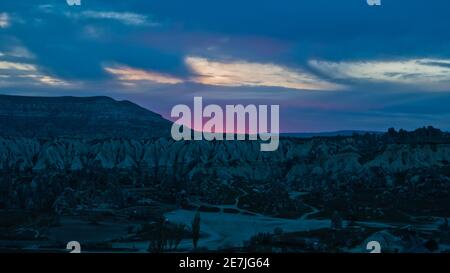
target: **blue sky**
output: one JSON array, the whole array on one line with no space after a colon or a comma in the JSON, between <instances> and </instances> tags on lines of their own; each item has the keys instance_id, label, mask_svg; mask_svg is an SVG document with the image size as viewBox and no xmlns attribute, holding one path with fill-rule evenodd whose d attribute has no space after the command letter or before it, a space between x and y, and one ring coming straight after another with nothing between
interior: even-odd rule
<instances>
[{"instance_id":1,"label":"blue sky","mask_svg":"<svg viewBox=\"0 0 450 273\"><path fill-rule=\"evenodd\" d=\"M384 130L390 127L412 129L429 124L450 131L450 2L443 0L382 0L381 7L369 7L364 0L331 1L327 0L257 0L215 0L163 0L156 1L82 0L82 6L68 6L65 0L1 0L0 5L0 93L7 94L53 96L72 95L79 96L106 95L118 99L127 99L168 117L172 106L179 103L192 103L193 96L203 96L205 103L280 104L281 129L286 132L327 131L351 129L366 130Z\"/></svg>"}]
</instances>

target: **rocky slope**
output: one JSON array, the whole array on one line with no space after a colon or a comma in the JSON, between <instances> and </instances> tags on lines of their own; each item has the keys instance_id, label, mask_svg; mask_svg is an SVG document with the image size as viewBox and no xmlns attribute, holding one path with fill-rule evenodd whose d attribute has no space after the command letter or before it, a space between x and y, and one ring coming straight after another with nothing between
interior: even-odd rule
<instances>
[{"instance_id":1,"label":"rocky slope","mask_svg":"<svg viewBox=\"0 0 450 273\"><path fill-rule=\"evenodd\" d=\"M193 204L235 204L241 208L267 214L294 217L306 212L314 206L326 214L337 208L349 215L357 214L364 218L375 213L384 214L394 210L429 212L433 211L450 216L450 135L432 127L422 128L412 132L390 130L386 133L312 138L282 138L278 150L273 152L260 152L260 143L253 141L174 141L169 137L170 123L158 115L126 101L117 101L104 97L82 98L45 98L0 96L0 208L50 209L83 206L90 208L101 206L124 208L138 204L147 204L149 199L168 204L178 203L188 207ZM308 192L307 196L298 198L292 192Z\"/></svg>"},{"instance_id":2,"label":"rocky slope","mask_svg":"<svg viewBox=\"0 0 450 273\"><path fill-rule=\"evenodd\" d=\"M91 167L110 169L138 169L150 172L159 172L161 176L175 175L189 179L198 174L215 174L224 180L240 177L249 180L264 180L279 176L289 181L301 180L311 176L327 176L335 178L342 174L350 173L356 175L367 172L373 168L380 168L387 174L421 168L443 167L448 166L450 159L450 144L424 144L420 145L400 144L388 144L380 146L380 150L369 159L365 159L367 153L359 147L361 143L351 137L339 139L314 139L303 141L287 139L281 141L279 149L274 152L259 152L259 143L232 141L210 142L203 141L175 142L171 139L161 138L154 140L117 139L93 140L66 138L45 139L34 138L0 137L0 170L14 169L21 171L69 170L73 171Z\"/></svg>"},{"instance_id":3,"label":"rocky slope","mask_svg":"<svg viewBox=\"0 0 450 273\"><path fill-rule=\"evenodd\" d=\"M148 198L171 204L180 203L180 199L199 200L211 204L238 203L240 207L273 215L295 215L305 212L305 206L290 197L291 191L310 192L307 203L334 209L340 208L345 211L353 211L356 199L363 215L370 206L369 212L398 209L427 211L431 209L450 215L448 207L450 198L450 143L423 143L419 144L391 143L381 136L375 136L377 142L373 143L374 136L346 137L301 139L282 139L277 152L260 152L259 143L242 141L222 141L214 142L198 141L178 142L164 138L151 140L123 139L92 140L69 138L41 139L37 138L0 137L0 187L3 192L0 197L0 206L36 209L52 209L64 199L64 207L69 200L74 200L73 208L82 203L88 207L105 206L119 208L145 203ZM145 196L135 195L139 188L145 189ZM359 199L367 195L366 200Z\"/></svg>"},{"instance_id":4,"label":"rocky slope","mask_svg":"<svg viewBox=\"0 0 450 273\"><path fill-rule=\"evenodd\" d=\"M97 138L117 137L144 138L167 136L170 131L170 121L164 120L161 116L128 101L117 101L107 97L33 97L0 95L0 135L5 136L40 137L80 137L92 139Z\"/></svg>"}]
</instances>

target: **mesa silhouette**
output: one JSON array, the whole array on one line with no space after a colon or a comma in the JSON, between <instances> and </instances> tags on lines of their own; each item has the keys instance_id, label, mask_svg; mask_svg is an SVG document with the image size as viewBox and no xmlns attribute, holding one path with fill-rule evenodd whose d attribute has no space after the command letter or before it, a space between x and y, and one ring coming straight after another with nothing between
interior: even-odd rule
<instances>
[{"instance_id":1,"label":"mesa silhouette","mask_svg":"<svg viewBox=\"0 0 450 273\"><path fill-rule=\"evenodd\" d=\"M94 139L105 138L153 138L165 136L170 136L170 130L171 122L165 119L160 115L139 106L129 101L117 101L111 98L103 96L87 97L40 97L0 95L0 135L4 136L25 137L41 137L45 138L60 137L74 137Z\"/></svg>"}]
</instances>

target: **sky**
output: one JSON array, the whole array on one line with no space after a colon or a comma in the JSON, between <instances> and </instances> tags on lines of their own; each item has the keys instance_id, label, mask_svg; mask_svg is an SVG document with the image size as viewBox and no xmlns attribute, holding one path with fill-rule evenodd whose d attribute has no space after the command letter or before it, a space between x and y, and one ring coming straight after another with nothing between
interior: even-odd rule
<instances>
[{"instance_id":1,"label":"sky","mask_svg":"<svg viewBox=\"0 0 450 273\"><path fill-rule=\"evenodd\" d=\"M369 6L365 0L190 0L102 0L81 0L81 6L69 6L65 0L0 0L0 94L44 96L109 96L119 100L129 100L169 118L172 107L180 103L192 105L194 96L202 96L205 104L279 104L281 132L317 132L343 130L368 130L383 131L391 127L410 130L429 125L450 131L450 15L450 0L381 0L381 6Z\"/></svg>"}]
</instances>

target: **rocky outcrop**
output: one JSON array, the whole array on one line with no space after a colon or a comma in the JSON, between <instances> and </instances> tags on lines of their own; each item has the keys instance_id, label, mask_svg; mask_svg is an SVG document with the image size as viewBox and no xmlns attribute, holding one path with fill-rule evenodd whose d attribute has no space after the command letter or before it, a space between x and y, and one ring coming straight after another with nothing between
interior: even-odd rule
<instances>
[{"instance_id":1,"label":"rocky outcrop","mask_svg":"<svg viewBox=\"0 0 450 273\"><path fill-rule=\"evenodd\" d=\"M109 169L138 169L161 175L175 175L189 179L199 175L206 176L216 175L223 180L228 180L234 177L241 177L247 180L265 180L273 178L282 178L289 182L300 180L310 177L337 177L343 174L359 175L373 168L380 168L386 173L395 173L411 169L447 166L450 159L450 144L425 144L412 146L408 144L389 144L382 146L375 156L369 160L362 161L364 152L353 137L332 140L314 139L301 141L290 139L282 140L279 149L274 152L260 152L258 142L232 141L213 142L199 141L176 142L170 139L160 138L155 140L113 139L91 141L82 139L62 138L50 139L1 137L0 142L0 169L11 169L36 172L48 170L79 170L90 167Z\"/></svg>"}]
</instances>

